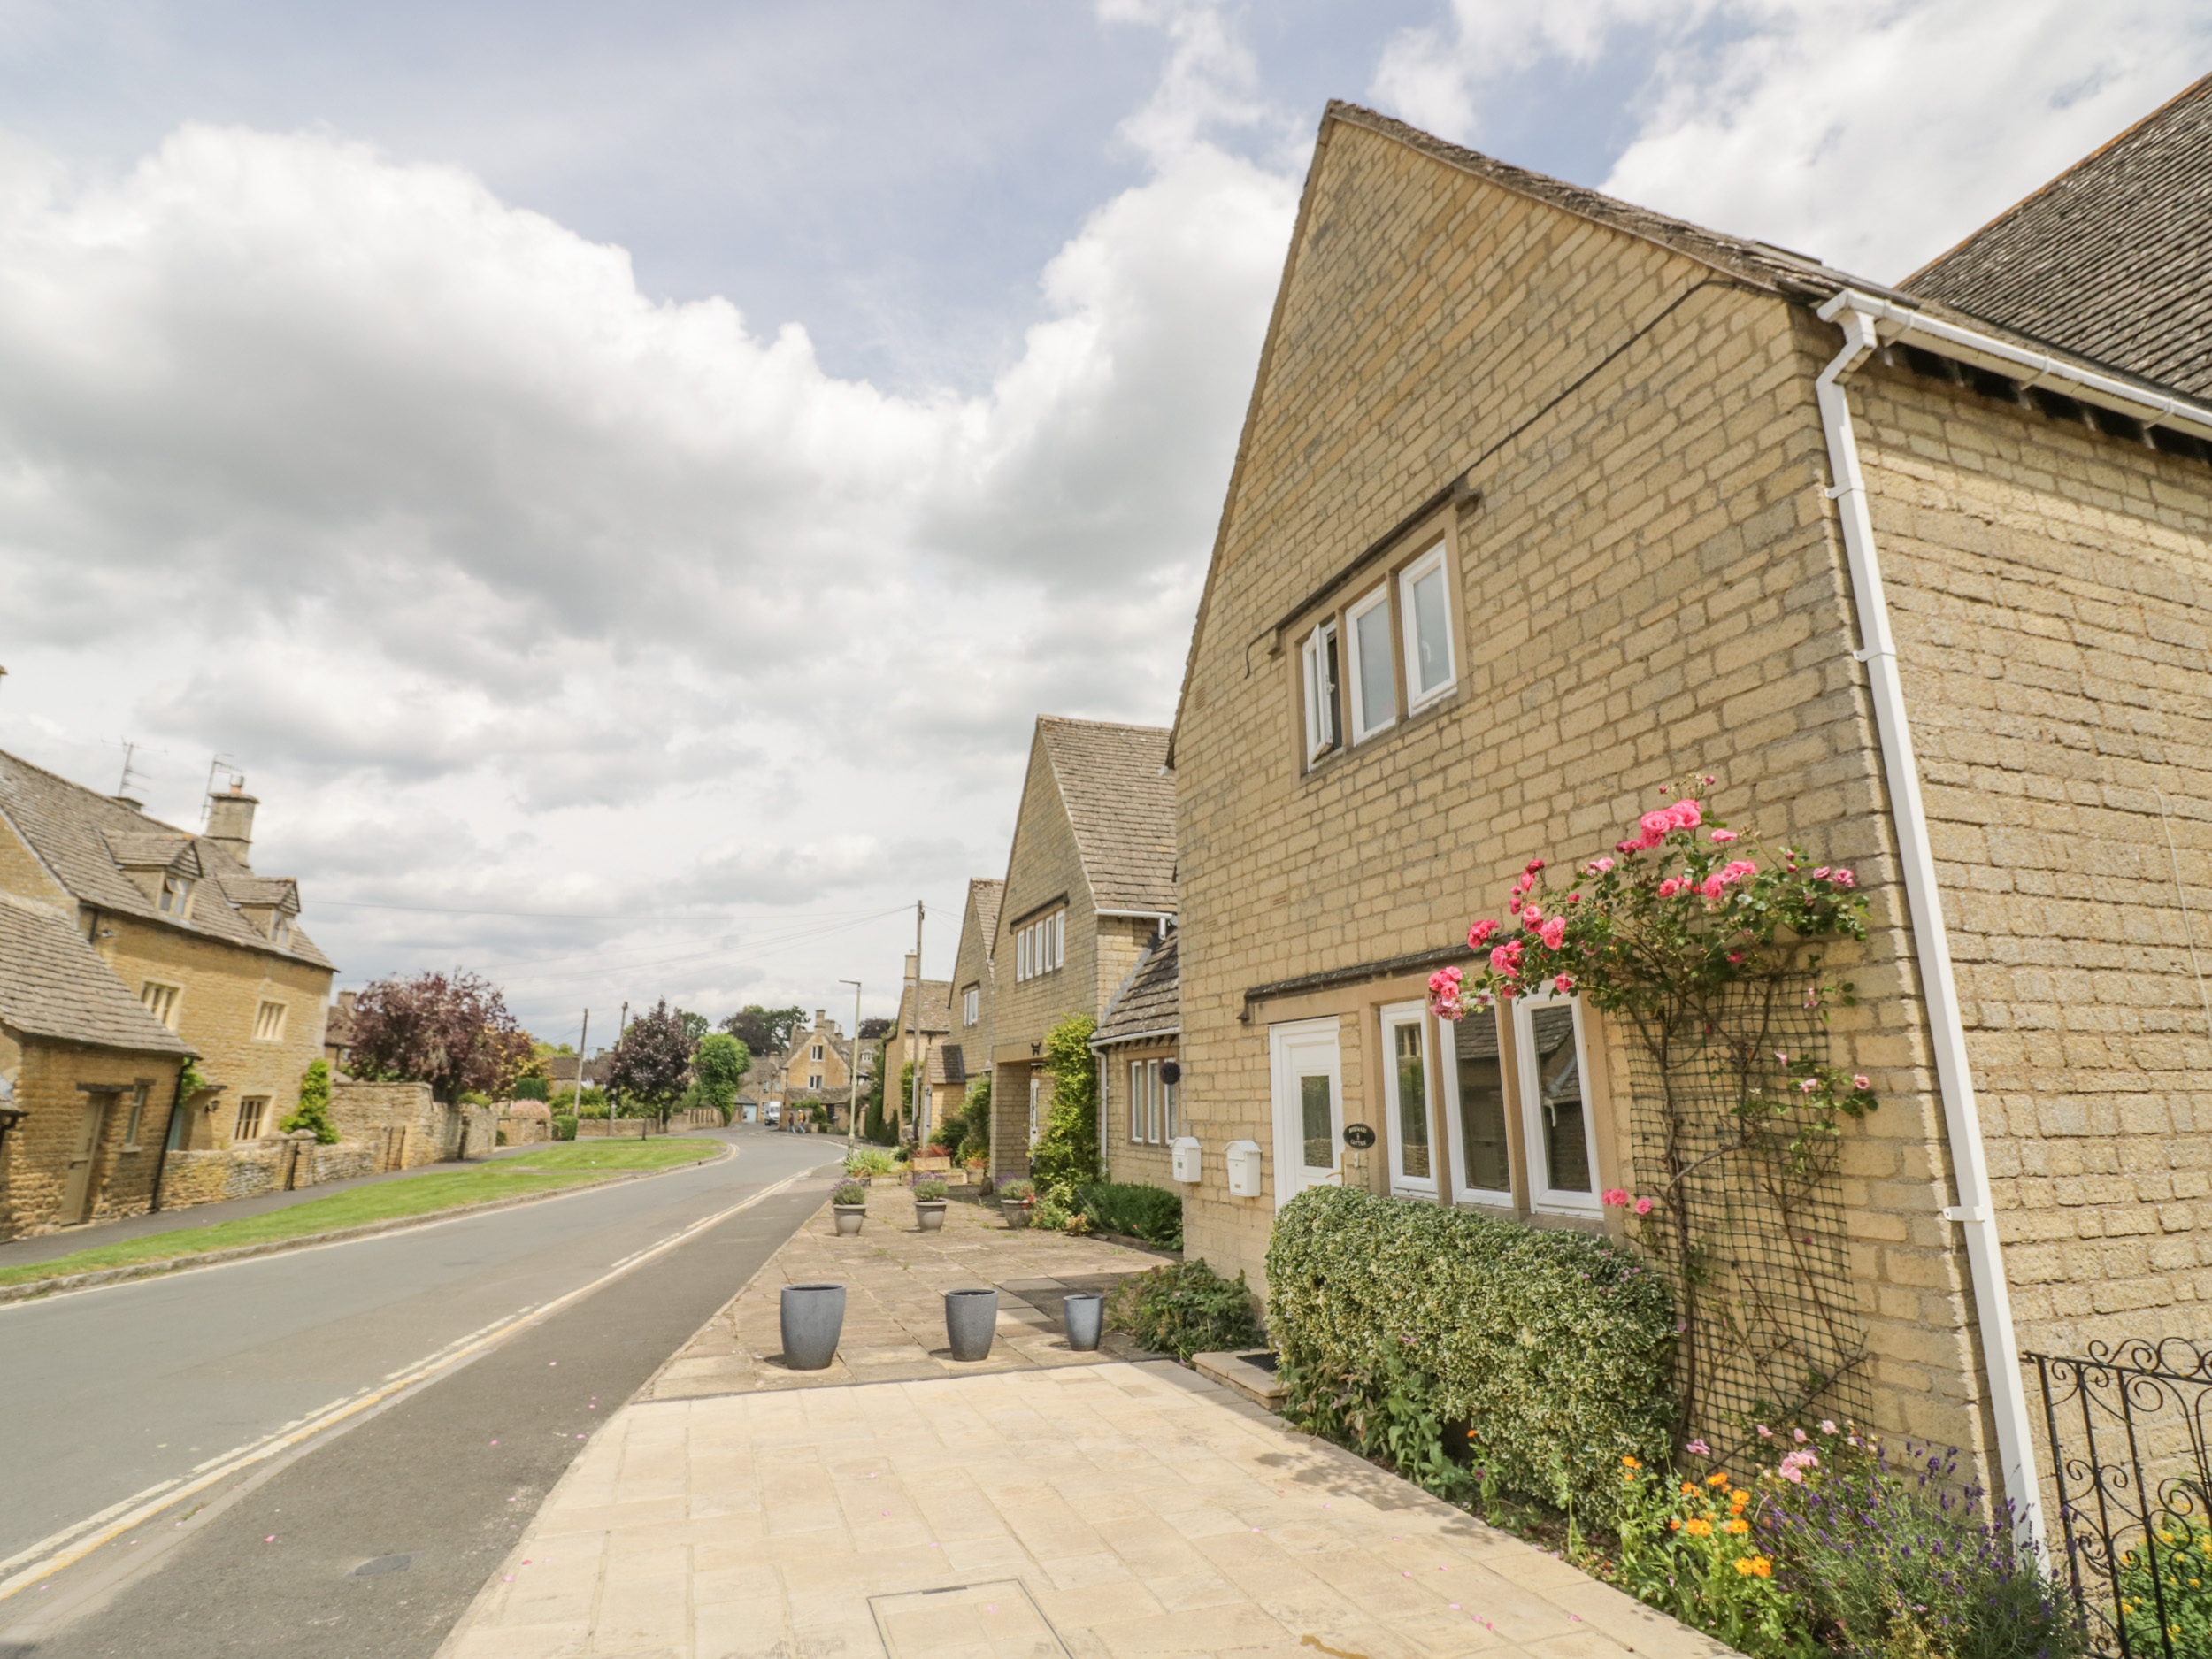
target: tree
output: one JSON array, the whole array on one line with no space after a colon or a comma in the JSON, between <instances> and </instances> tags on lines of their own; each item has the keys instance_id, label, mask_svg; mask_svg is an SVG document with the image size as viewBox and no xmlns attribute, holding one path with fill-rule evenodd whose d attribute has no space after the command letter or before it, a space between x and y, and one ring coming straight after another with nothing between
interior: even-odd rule
<instances>
[{"instance_id":1,"label":"tree","mask_svg":"<svg viewBox=\"0 0 2212 1659\"><path fill-rule=\"evenodd\" d=\"M682 1096L690 1080L694 1046L679 1011L672 1010L663 999L653 1010L633 1020L611 1050L608 1087L662 1116Z\"/></svg>"},{"instance_id":2,"label":"tree","mask_svg":"<svg viewBox=\"0 0 2212 1659\"><path fill-rule=\"evenodd\" d=\"M1099 1179L1097 1064L1088 1044L1097 1022L1086 1014L1069 1015L1048 1033L1044 1046L1044 1067L1052 1079L1051 1104L1031 1159L1031 1173L1040 1189L1064 1187L1071 1198L1075 1188Z\"/></svg>"},{"instance_id":3,"label":"tree","mask_svg":"<svg viewBox=\"0 0 2212 1659\"><path fill-rule=\"evenodd\" d=\"M698 1041L692 1058L692 1068L702 1102L718 1108L728 1118L740 1087L752 1064L752 1055L744 1041L725 1033L710 1033Z\"/></svg>"},{"instance_id":4,"label":"tree","mask_svg":"<svg viewBox=\"0 0 2212 1659\"><path fill-rule=\"evenodd\" d=\"M687 1034L695 1046L715 1028L706 1017L691 1011L679 1009L675 1014L682 1024Z\"/></svg>"},{"instance_id":5,"label":"tree","mask_svg":"<svg viewBox=\"0 0 2212 1659\"><path fill-rule=\"evenodd\" d=\"M751 1052L759 1055L787 1049L793 1034L806 1021L805 1010L796 1006L772 1010L757 1005L749 1005L722 1021L720 1029L745 1042Z\"/></svg>"},{"instance_id":6,"label":"tree","mask_svg":"<svg viewBox=\"0 0 2212 1659\"><path fill-rule=\"evenodd\" d=\"M532 1041L508 1009L501 991L479 975L457 969L374 981L361 992L355 1004L351 1065L354 1075L366 1080L408 1080L426 1083L440 1102L453 1106L465 1093L501 1094L532 1057Z\"/></svg>"},{"instance_id":7,"label":"tree","mask_svg":"<svg viewBox=\"0 0 2212 1659\"><path fill-rule=\"evenodd\" d=\"M872 1017L861 1021L857 1035L864 1040L879 1040L888 1036L895 1024L891 1018L881 1017Z\"/></svg>"}]
</instances>

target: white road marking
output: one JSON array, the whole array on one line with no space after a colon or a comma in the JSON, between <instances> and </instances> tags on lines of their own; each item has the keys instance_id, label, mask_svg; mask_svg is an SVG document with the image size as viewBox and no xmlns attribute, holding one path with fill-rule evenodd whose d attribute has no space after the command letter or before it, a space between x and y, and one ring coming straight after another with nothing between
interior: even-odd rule
<instances>
[{"instance_id":1,"label":"white road marking","mask_svg":"<svg viewBox=\"0 0 2212 1659\"><path fill-rule=\"evenodd\" d=\"M457 1341L412 1366L388 1375L381 1384L284 1425L260 1439L196 1465L188 1475L151 1486L0 1561L0 1574L19 1568L0 1582L1 1601L59 1572L107 1542L228 1476L334 1426L377 1403L480 1354L503 1338L576 1302L641 1263L676 1247L692 1235L788 1188L814 1170L793 1173L732 1206L704 1217L615 1264L595 1279L546 1303L524 1310Z\"/></svg>"}]
</instances>

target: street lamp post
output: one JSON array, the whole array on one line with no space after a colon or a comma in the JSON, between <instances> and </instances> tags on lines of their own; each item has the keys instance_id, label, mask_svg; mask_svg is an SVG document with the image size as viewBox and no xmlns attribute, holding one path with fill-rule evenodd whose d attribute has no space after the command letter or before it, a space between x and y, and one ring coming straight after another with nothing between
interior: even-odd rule
<instances>
[{"instance_id":1,"label":"street lamp post","mask_svg":"<svg viewBox=\"0 0 2212 1659\"><path fill-rule=\"evenodd\" d=\"M856 993L854 1027L849 1049L848 1156L855 1149L859 1096L859 1073L861 1052L859 1030L861 1018L862 981L841 979L840 983L852 985Z\"/></svg>"}]
</instances>

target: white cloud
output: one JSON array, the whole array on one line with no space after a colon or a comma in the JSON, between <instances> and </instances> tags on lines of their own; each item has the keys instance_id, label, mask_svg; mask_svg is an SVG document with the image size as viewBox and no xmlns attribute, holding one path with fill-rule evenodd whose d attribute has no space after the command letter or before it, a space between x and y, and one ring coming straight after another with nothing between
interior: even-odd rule
<instances>
[{"instance_id":1,"label":"white cloud","mask_svg":"<svg viewBox=\"0 0 2212 1659\"><path fill-rule=\"evenodd\" d=\"M1633 128L1607 178L1579 181L1721 230L1763 237L1878 280L1897 280L2170 96L2199 73L2212 39L2212 14L2186 0L2129 0L2088 7L2061 0L1939 0L1939 4L1844 4L1842 0L1579 0L1533 8L1496 0L1455 0L1449 23L1398 35L1385 50L1370 93L1405 118L1472 144L1483 142L1485 104L1504 77L1549 65L1586 71L1621 50L1650 54L1630 110Z\"/></svg>"},{"instance_id":2,"label":"white cloud","mask_svg":"<svg viewBox=\"0 0 2212 1659\"><path fill-rule=\"evenodd\" d=\"M0 661L15 669L0 700L0 743L75 763L93 733L150 737L170 758L161 788L192 801L210 749L234 757L263 798L263 863L303 875L317 936L369 971L416 949L442 963L473 939L491 971L545 933L538 925L314 910L315 895L592 912L711 904L866 906L926 890L949 908L967 874L996 873L1036 711L1164 720L1295 200L1295 180L1227 151L1209 133L1263 119L1249 65L1210 7L1141 16L1168 38L1160 89L1125 129L1148 176L1094 211L1039 276L1046 316L986 393L898 393L825 373L803 326L758 324L727 300L657 304L639 293L626 255L505 203L461 169L403 161L334 134L188 125L122 176L87 180L22 144L0 149ZM820 972L797 962L724 961L723 984ZM574 931L611 951L653 934L599 925Z\"/></svg>"}]
</instances>

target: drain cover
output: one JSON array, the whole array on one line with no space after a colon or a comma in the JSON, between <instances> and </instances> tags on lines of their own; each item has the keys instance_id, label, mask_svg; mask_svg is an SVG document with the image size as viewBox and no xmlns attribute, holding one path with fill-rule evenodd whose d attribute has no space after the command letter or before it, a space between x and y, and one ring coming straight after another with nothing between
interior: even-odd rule
<instances>
[{"instance_id":1,"label":"drain cover","mask_svg":"<svg viewBox=\"0 0 2212 1659\"><path fill-rule=\"evenodd\" d=\"M410 1569L416 1558L416 1552L390 1555L371 1560L356 1568L348 1577L368 1577L403 1571Z\"/></svg>"}]
</instances>

